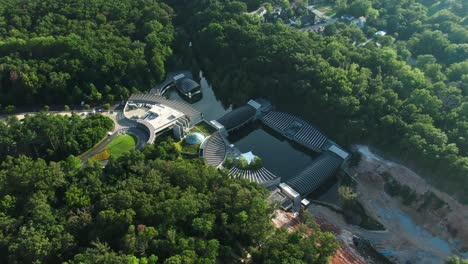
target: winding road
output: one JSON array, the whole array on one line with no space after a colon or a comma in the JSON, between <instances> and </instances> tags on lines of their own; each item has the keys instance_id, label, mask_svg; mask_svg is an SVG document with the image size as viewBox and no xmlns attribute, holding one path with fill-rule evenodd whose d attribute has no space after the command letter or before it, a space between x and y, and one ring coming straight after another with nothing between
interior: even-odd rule
<instances>
[{"instance_id":1,"label":"winding road","mask_svg":"<svg viewBox=\"0 0 468 264\"><path fill-rule=\"evenodd\" d=\"M137 123L124 117L123 112L121 111L114 111L113 114L107 113L102 113L113 120L115 125L113 133L109 136L100 142L91 149L81 155L80 159L83 163L92 157L104 150L107 146L113 139L119 135L124 134L130 134L135 136L137 140L137 144L135 148L139 149L146 143L148 139L148 135L144 131L137 127Z\"/></svg>"},{"instance_id":2,"label":"winding road","mask_svg":"<svg viewBox=\"0 0 468 264\"><path fill-rule=\"evenodd\" d=\"M99 113L110 118L114 121L114 129L111 135L102 140L94 146L89 150L79 156L80 160L84 163L90 158L105 149L108 144L117 136L123 134L131 134L135 136L137 140L137 144L135 148L139 149L146 143L148 139L148 135L142 130L137 127L137 123L124 117L122 110L113 110L108 112ZM70 116L74 113L79 115L83 118L90 114L94 112L91 110L87 110L85 111L50 111L51 114L55 114L67 116ZM27 113L20 113L15 115L19 120L23 119L27 115L33 115L39 112L29 112ZM116 105L111 108L116 109L117 105Z\"/></svg>"},{"instance_id":3,"label":"winding road","mask_svg":"<svg viewBox=\"0 0 468 264\"><path fill-rule=\"evenodd\" d=\"M84 163L89 159L104 150L107 146L113 139L119 135L125 134L129 134L133 135L137 138L137 142L136 149L140 149L146 142L148 137L141 129L134 127L125 127L127 128L122 128L114 132L114 133L103 140L96 145L90 150L84 153L80 156L80 160Z\"/></svg>"}]
</instances>

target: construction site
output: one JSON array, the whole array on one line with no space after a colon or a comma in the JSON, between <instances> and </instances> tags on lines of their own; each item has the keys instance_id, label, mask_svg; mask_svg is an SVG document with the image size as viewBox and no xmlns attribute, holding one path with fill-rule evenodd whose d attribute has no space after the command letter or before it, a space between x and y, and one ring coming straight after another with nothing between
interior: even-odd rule
<instances>
[{"instance_id":1,"label":"construction site","mask_svg":"<svg viewBox=\"0 0 468 264\"><path fill-rule=\"evenodd\" d=\"M370 230L348 223L344 217L336 209L315 203L309 206L307 210L311 213L323 230L333 232L340 242L341 247L330 263L442 263L451 256L456 255L466 258L468 249L468 207L463 205L448 195L433 188L418 175L409 169L399 164L384 159L375 154L366 146L357 145L353 149L362 155L362 159L357 166L344 168L355 177L357 199L369 215L378 221L384 226L384 230ZM292 230L299 224L294 213L280 211L274 220L275 226L282 226ZM412 191L414 200L410 203L406 202L404 197L390 195L388 190L389 180Z\"/></svg>"}]
</instances>

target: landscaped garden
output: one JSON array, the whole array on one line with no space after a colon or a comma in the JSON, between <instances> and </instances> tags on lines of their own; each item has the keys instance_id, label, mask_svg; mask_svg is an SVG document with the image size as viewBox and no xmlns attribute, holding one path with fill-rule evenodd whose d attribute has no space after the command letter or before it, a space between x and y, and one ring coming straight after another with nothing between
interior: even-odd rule
<instances>
[{"instance_id":1,"label":"landscaped garden","mask_svg":"<svg viewBox=\"0 0 468 264\"><path fill-rule=\"evenodd\" d=\"M200 146L200 144L189 144L184 140L181 141L176 143L175 143L177 147L181 152L185 153L194 154L198 153L198 150Z\"/></svg>"},{"instance_id":2,"label":"landscaped garden","mask_svg":"<svg viewBox=\"0 0 468 264\"><path fill-rule=\"evenodd\" d=\"M199 122L193 129L194 131L198 131L202 133L206 136L210 135L211 134L216 131L215 128L214 128L207 123L205 122Z\"/></svg>"}]
</instances>

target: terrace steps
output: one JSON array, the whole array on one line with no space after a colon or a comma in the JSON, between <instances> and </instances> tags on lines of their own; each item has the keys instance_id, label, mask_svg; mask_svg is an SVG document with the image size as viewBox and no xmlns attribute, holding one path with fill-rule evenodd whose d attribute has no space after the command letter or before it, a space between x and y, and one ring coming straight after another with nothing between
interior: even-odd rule
<instances>
[{"instance_id":1,"label":"terrace steps","mask_svg":"<svg viewBox=\"0 0 468 264\"><path fill-rule=\"evenodd\" d=\"M300 118L294 115L287 113L276 111L270 111L261 118L263 124L269 127L287 137L297 143L313 150L322 150L324 144L328 138L312 125Z\"/></svg>"},{"instance_id":2,"label":"terrace steps","mask_svg":"<svg viewBox=\"0 0 468 264\"><path fill-rule=\"evenodd\" d=\"M218 167L223 163L226 155L226 150L227 146L225 141L219 132L216 132L210 136L207 140L206 144L203 150L203 156L207 164L211 166Z\"/></svg>"},{"instance_id":3,"label":"terrace steps","mask_svg":"<svg viewBox=\"0 0 468 264\"><path fill-rule=\"evenodd\" d=\"M278 178L278 177L264 167L261 168L257 170L248 170L242 169L235 167L234 167L230 169L229 174L231 176L235 176L248 180L248 181L257 183L262 185L272 181Z\"/></svg>"}]
</instances>

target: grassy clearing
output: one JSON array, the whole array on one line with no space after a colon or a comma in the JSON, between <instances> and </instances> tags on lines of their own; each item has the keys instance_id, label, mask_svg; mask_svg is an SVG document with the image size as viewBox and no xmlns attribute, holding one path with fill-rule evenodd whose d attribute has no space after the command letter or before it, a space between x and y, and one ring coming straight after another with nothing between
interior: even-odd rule
<instances>
[{"instance_id":1,"label":"grassy clearing","mask_svg":"<svg viewBox=\"0 0 468 264\"><path fill-rule=\"evenodd\" d=\"M100 152L91 158L91 160L96 161L102 161L107 160L109 159L111 155L107 149L104 149L104 150Z\"/></svg>"},{"instance_id":2,"label":"grassy clearing","mask_svg":"<svg viewBox=\"0 0 468 264\"><path fill-rule=\"evenodd\" d=\"M113 158L117 158L123 154L124 153L136 147L137 142L136 138L132 135L124 134L126 135L120 135L114 138L109 144L106 149Z\"/></svg>"}]
</instances>

